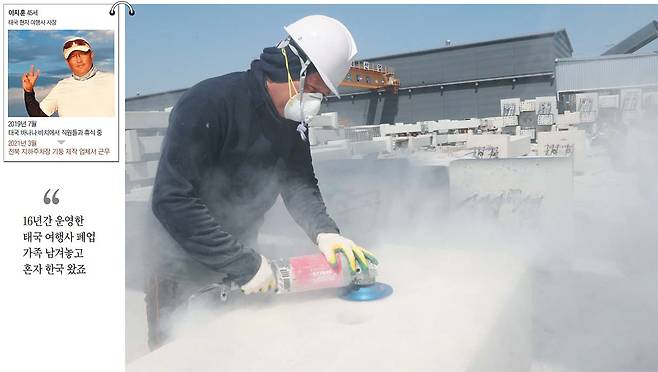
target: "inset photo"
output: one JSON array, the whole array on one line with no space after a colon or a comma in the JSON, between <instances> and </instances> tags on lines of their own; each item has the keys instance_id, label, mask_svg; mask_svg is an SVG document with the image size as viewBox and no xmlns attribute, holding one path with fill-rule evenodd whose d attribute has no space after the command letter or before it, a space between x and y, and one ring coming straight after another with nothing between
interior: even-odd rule
<instances>
[{"instance_id":1,"label":"inset photo","mask_svg":"<svg viewBox=\"0 0 658 372\"><path fill-rule=\"evenodd\" d=\"M116 97L114 79L115 64L114 55L114 30L8 30L8 117L115 117Z\"/></svg>"}]
</instances>

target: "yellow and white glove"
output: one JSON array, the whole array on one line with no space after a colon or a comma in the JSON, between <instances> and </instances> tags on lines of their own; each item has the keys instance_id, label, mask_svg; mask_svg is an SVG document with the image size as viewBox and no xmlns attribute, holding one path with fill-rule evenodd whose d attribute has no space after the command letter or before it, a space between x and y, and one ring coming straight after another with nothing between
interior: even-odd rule
<instances>
[{"instance_id":1,"label":"yellow and white glove","mask_svg":"<svg viewBox=\"0 0 658 372\"><path fill-rule=\"evenodd\" d=\"M263 293L275 288L276 286L276 282L274 274L272 270L269 261L265 257L261 255L261 263L259 268L257 272L252 279L239 288L246 294L250 294L259 292Z\"/></svg>"},{"instance_id":2,"label":"yellow and white glove","mask_svg":"<svg viewBox=\"0 0 658 372\"><path fill-rule=\"evenodd\" d=\"M317 241L319 249L325 256L330 265L336 266L337 262L337 254L342 253L346 256L351 272L354 273L357 271L357 263L362 270L368 270L368 261L376 265L378 262L375 256L370 252L361 247L356 245L353 241L335 233L320 233L317 237Z\"/></svg>"}]
</instances>

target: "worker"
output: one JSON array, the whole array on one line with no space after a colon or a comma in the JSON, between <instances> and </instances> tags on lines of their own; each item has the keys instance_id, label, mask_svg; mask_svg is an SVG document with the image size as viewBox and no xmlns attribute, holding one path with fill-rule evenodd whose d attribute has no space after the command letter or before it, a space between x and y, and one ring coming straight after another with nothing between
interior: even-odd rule
<instances>
[{"instance_id":1,"label":"worker","mask_svg":"<svg viewBox=\"0 0 658 372\"><path fill-rule=\"evenodd\" d=\"M38 102L35 96L34 88L41 71L37 68L36 73L32 64L29 72L24 73L22 77L22 84L24 91L25 106L29 116L34 117L45 117L50 116L57 112L59 117L113 117L115 104L114 85L114 74L99 71L94 64L94 53L89 42L81 37L75 37L65 41L62 48L63 55L72 75L59 81L42 101Z\"/></svg>"},{"instance_id":2,"label":"worker","mask_svg":"<svg viewBox=\"0 0 658 372\"><path fill-rule=\"evenodd\" d=\"M163 315L172 313L191 293L209 284L229 281L238 285L246 295L275 288L275 278L268 259L257 251L257 235L265 214L281 196L290 214L332 265L337 264L337 254L344 255L352 272L377 261L372 254L341 235L336 224L328 214L313 169L306 125L308 119L319 112L323 96L333 94L339 97L338 86L346 75L357 52L357 47L351 34L343 24L330 17L313 14L284 27L288 36L275 47L265 48L259 58L251 63L250 69L204 80L186 91L172 109L153 188L152 211L177 244L150 279L147 288L147 307L151 348L157 347L171 336Z\"/></svg>"}]
</instances>

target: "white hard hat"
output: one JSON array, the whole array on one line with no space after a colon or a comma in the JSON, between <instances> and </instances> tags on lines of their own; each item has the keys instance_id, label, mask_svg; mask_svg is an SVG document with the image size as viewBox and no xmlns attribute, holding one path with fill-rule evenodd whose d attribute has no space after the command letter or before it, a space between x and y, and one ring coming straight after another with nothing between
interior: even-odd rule
<instances>
[{"instance_id":1,"label":"white hard hat","mask_svg":"<svg viewBox=\"0 0 658 372\"><path fill-rule=\"evenodd\" d=\"M349 30L338 20L323 15L312 15L300 19L284 28L293 40L303 51L311 61L327 86L336 96L340 97L337 88L344 79L350 68L352 62L357 53L357 46Z\"/></svg>"}]
</instances>

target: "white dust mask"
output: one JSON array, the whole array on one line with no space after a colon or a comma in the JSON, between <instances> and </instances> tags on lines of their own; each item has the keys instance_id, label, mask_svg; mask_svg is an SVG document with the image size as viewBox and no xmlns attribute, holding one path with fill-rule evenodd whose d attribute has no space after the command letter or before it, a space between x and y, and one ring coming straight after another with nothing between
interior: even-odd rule
<instances>
[{"instance_id":1,"label":"white dust mask","mask_svg":"<svg viewBox=\"0 0 658 372\"><path fill-rule=\"evenodd\" d=\"M297 122L307 122L312 117L317 115L320 110L323 97L322 93L297 93L289 99L284 108L284 118Z\"/></svg>"}]
</instances>

